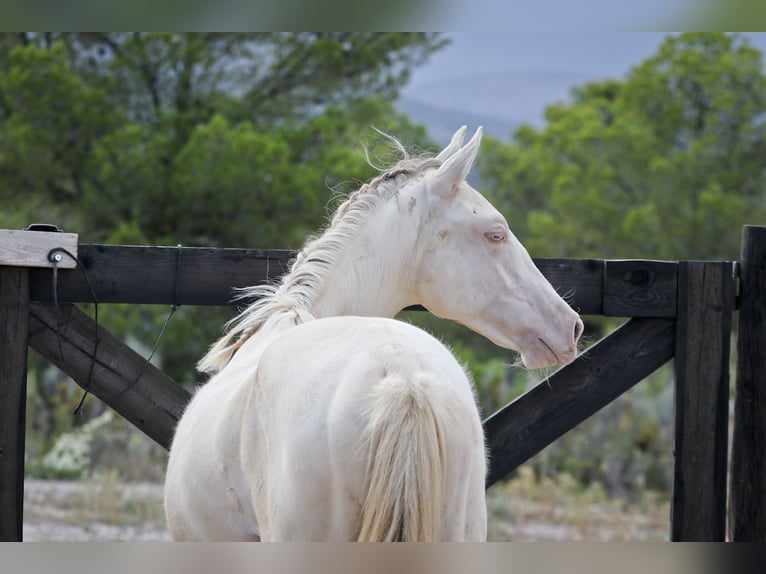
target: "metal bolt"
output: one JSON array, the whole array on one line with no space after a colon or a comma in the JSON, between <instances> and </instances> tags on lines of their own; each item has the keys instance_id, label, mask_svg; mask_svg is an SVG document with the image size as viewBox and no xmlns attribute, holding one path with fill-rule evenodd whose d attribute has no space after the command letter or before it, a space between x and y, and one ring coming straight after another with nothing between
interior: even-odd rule
<instances>
[{"instance_id":1,"label":"metal bolt","mask_svg":"<svg viewBox=\"0 0 766 574\"><path fill-rule=\"evenodd\" d=\"M53 256L53 260L56 262L61 262L62 260L62 255L60 254L54 254Z\"/></svg>"}]
</instances>

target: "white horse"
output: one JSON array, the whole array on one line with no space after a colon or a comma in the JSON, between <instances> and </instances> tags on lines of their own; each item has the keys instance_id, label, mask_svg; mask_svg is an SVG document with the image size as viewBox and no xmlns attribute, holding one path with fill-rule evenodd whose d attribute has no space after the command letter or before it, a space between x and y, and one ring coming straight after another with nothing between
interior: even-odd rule
<instances>
[{"instance_id":1,"label":"white horse","mask_svg":"<svg viewBox=\"0 0 766 574\"><path fill-rule=\"evenodd\" d=\"M486 536L485 474L486 460L483 432L471 381L449 350L432 336L392 317L405 307L419 303L435 314L464 324L502 347L517 350L528 368L572 362L583 323L540 273L499 212L465 180L479 149L482 128L463 146L464 126L437 157L405 159L352 194L338 209L324 233L307 243L280 284L247 289L247 294L259 298L232 323L227 334L201 359L200 370L217 373L194 395L177 427L170 453L165 489L165 510L174 540L343 540L388 541L484 540Z\"/></svg>"}]
</instances>

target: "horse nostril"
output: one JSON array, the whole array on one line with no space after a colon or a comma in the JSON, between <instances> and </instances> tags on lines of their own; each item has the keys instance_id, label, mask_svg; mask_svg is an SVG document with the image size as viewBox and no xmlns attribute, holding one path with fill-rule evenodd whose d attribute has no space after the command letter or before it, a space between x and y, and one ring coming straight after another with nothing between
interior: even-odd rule
<instances>
[{"instance_id":1,"label":"horse nostril","mask_svg":"<svg viewBox=\"0 0 766 574\"><path fill-rule=\"evenodd\" d=\"M578 318L575 323L574 334L574 343L576 344L579 340L579 339L583 332L584 328L584 326L582 320Z\"/></svg>"}]
</instances>

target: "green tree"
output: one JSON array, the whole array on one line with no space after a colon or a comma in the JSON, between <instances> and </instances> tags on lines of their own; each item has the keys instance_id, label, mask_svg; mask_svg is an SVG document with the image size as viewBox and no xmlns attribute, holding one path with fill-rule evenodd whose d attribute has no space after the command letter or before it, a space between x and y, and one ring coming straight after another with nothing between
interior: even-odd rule
<instances>
[{"instance_id":1,"label":"green tree","mask_svg":"<svg viewBox=\"0 0 766 574\"><path fill-rule=\"evenodd\" d=\"M766 80L762 54L743 37L716 33L696 33L669 37L660 47L658 53L630 71L624 81L611 80L575 88L570 102L547 108L545 127L539 130L526 126L519 129L510 143L489 140L479 162L484 187L511 215L512 226L536 256L635 257L674 259L715 258L735 259L738 255L741 224L761 220L766 216Z\"/></svg>"},{"instance_id":2,"label":"green tree","mask_svg":"<svg viewBox=\"0 0 766 574\"><path fill-rule=\"evenodd\" d=\"M607 80L574 88L569 101L547 108L543 128L521 127L509 143L488 138L478 162L483 189L508 217L512 228L534 256L669 259L737 259L742 224L766 221L766 78L763 55L742 36L717 33L698 33L669 36L654 55L629 71L623 80ZM638 493L645 487L667 491L671 482L672 374L661 370L542 453L533 463L540 474L554 475L564 471L584 482L601 481L611 493ZM592 330L597 319L588 318Z\"/></svg>"},{"instance_id":3,"label":"green tree","mask_svg":"<svg viewBox=\"0 0 766 574\"><path fill-rule=\"evenodd\" d=\"M404 126L423 143L426 137L393 111L391 100L412 69L445 43L438 35L423 33L314 33L190 34L160 33L26 34L0 35L0 190L4 204L13 207L1 215L0 226L18 225L22 219L52 219L91 240L108 241L112 233L128 225L136 235L152 242L253 244L262 241L278 246L285 236L293 246L298 235L322 221L326 177L317 161L343 154L350 172L338 177L367 177L371 172L360 153L347 153L359 144L347 135L361 133L369 123L387 131ZM312 129L345 135L342 139L306 136ZM232 213L238 216L237 224L223 231L222 222L230 222ZM261 230L259 237L250 237L254 229Z\"/></svg>"}]
</instances>

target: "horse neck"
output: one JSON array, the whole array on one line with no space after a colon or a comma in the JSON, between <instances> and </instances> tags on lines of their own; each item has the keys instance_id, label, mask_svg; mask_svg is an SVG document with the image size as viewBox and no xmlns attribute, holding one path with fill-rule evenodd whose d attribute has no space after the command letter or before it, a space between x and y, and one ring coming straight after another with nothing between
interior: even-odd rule
<instances>
[{"instance_id":1,"label":"horse neck","mask_svg":"<svg viewBox=\"0 0 766 574\"><path fill-rule=\"evenodd\" d=\"M413 246L416 241L417 231L413 224L414 218L402 216L398 204L402 202L396 197L383 202L356 230L355 236L348 242L347 247L338 254L321 292L312 306L311 313L316 317L346 315L392 317L404 308L414 303L412 292Z\"/></svg>"}]
</instances>

